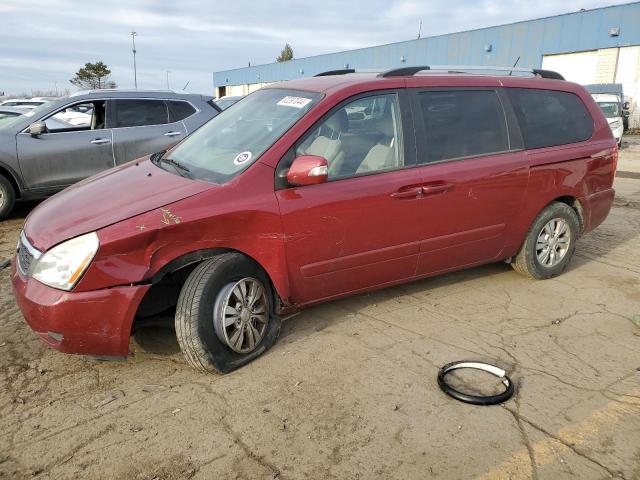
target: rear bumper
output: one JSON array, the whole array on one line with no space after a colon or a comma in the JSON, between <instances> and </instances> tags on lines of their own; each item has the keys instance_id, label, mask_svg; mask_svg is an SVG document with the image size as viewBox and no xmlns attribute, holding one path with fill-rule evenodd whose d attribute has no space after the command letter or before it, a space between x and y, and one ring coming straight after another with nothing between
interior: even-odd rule
<instances>
[{"instance_id":1,"label":"rear bumper","mask_svg":"<svg viewBox=\"0 0 640 480\"><path fill-rule=\"evenodd\" d=\"M602 223L609 213L615 196L615 190L612 188L601 191L580 199L585 213L585 223L583 233L586 233L594 229Z\"/></svg>"},{"instance_id":2,"label":"rear bumper","mask_svg":"<svg viewBox=\"0 0 640 480\"><path fill-rule=\"evenodd\" d=\"M48 345L62 352L77 354L101 356L127 356L131 326L139 304L150 285L117 287L86 292L67 292L51 288L31 278L25 278L17 271L15 259L12 268L11 279L15 297L27 323L36 334Z\"/></svg>"}]
</instances>

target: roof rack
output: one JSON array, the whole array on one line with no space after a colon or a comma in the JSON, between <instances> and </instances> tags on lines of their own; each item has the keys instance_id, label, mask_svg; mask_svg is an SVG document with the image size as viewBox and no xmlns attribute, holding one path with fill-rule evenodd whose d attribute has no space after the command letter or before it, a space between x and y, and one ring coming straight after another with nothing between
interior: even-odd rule
<instances>
[{"instance_id":1,"label":"roof rack","mask_svg":"<svg viewBox=\"0 0 640 480\"><path fill-rule=\"evenodd\" d=\"M534 76L549 79L565 80L562 75L554 71L549 70L509 67L479 66L427 66L418 66L397 68L380 73L378 76L386 78L388 77L411 76L423 71L443 71L447 73L502 72L509 72L505 74L511 76L514 72L521 73L528 73Z\"/></svg>"},{"instance_id":2,"label":"roof rack","mask_svg":"<svg viewBox=\"0 0 640 480\"><path fill-rule=\"evenodd\" d=\"M337 75L342 75L347 74L354 73L357 71L354 69L339 69L335 70L332 70L319 73L313 76L316 77L326 76Z\"/></svg>"},{"instance_id":3,"label":"roof rack","mask_svg":"<svg viewBox=\"0 0 640 480\"><path fill-rule=\"evenodd\" d=\"M70 94L69 97L72 97L89 94L102 93L116 92L121 93L177 93L173 90L161 89L129 89L111 88L106 89L94 89L80 90Z\"/></svg>"}]
</instances>

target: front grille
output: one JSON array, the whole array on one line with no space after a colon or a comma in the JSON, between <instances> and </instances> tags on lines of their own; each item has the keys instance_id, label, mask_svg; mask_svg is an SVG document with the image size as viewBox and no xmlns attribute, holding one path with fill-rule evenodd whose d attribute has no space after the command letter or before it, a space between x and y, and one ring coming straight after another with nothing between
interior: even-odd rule
<instances>
[{"instance_id":1,"label":"front grille","mask_svg":"<svg viewBox=\"0 0 640 480\"><path fill-rule=\"evenodd\" d=\"M20 240L18 246L17 252L18 266L20 270L24 275L28 275L30 271L35 259L39 258L39 252L33 247L30 244L24 235L25 234L20 234Z\"/></svg>"}]
</instances>

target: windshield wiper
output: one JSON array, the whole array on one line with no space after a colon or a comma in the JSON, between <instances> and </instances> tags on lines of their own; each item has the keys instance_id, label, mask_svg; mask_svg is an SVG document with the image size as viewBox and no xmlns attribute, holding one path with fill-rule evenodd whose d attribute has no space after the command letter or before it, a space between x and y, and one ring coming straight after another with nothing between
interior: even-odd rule
<instances>
[{"instance_id":1,"label":"windshield wiper","mask_svg":"<svg viewBox=\"0 0 640 480\"><path fill-rule=\"evenodd\" d=\"M155 159L158 163L166 163L171 165L176 171L180 175L186 178L190 178L189 172L192 171L188 167L178 161L173 159L160 156L159 158Z\"/></svg>"},{"instance_id":2,"label":"windshield wiper","mask_svg":"<svg viewBox=\"0 0 640 480\"><path fill-rule=\"evenodd\" d=\"M166 151L161 151L151 155L150 160L156 165L160 166L160 163L167 163L173 166L176 171L183 177L191 177L187 175L191 170L187 166L176 160L169 158L165 158Z\"/></svg>"}]
</instances>

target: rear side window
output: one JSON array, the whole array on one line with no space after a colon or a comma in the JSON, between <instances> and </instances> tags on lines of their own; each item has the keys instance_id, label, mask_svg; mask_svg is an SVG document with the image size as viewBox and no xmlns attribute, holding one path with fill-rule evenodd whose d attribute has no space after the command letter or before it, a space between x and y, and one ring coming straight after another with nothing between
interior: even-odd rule
<instances>
[{"instance_id":1,"label":"rear side window","mask_svg":"<svg viewBox=\"0 0 640 480\"><path fill-rule=\"evenodd\" d=\"M451 159L469 157L509 151L509 142L505 115L497 93L492 90L442 90L438 91L426 91L418 93L425 126L427 156L420 159L420 163L428 163Z\"/></svg>"},{"instance_id":2,"label":"rear side window","mask_svg":"<svg viewBox=\"0 0 640 480\"><path fill-rule=\"evenodd\" d=\"M170 122L174 122L182 120L192 115L195 111L193 106L187 102L183 101L172 101L167 101L169 108Z\"/></svg>"},{"instance_id":3,"label":"rear side window","mask_svg":"<svg viewBox=\"0 0 640 480\"><path fill-rule=\"evenodd\" d=\"M117 99L112 101L114 109L113 118L113 128L168 124L168 111L164 100L141 100L137 99L125 100Z\"/></svg>"},{"instance_id":4,"label":"rear side window","mask_svg":"<svg viewBox=\"0 0 640 480\"><path fill-rule=\"evenodd\" d=\"M593 120L583 103L578 96L572 93L559 91L534 89L508 88L507 91L512 104L522 132L525 148L530 149L574 143L584 141L591 137L593 130Z\"/></svg>"}]
</instances>

